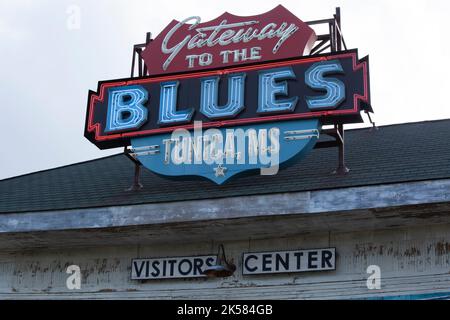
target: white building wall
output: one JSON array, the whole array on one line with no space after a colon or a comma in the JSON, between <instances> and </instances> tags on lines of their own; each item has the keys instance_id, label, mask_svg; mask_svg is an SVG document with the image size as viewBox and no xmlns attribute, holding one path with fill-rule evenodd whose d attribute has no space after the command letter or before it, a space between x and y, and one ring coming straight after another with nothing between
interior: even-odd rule
<instances>
[{"instance_id":1,"label":"white building wall","mask_svg":"<svg viewBox=\"0 0 450 320\"><path fill-rule=\"evenodd\" d=\"M252 240L251 235L245 240L223 242L228 258L233 259L238 267L233 277L219 279L191 279L135 281L130 279L132 258L140 258L216 254L218 243L209 238L194 243L116 246L99 246L94 243L88 247L81 248L41 249L14 251L0 253L0 299L93 298L97 299L112 298L241 299L312 299L362 298L382 296L409 295L450 291L450 224L439 224L356 232L319 232L287 237ZM242 252L252 252L336 247L336 271L254 276L242 276ZM66 287L67 267L73 264L81 266L81 290L70 290ZM381 290L369 290L365 284L368 276L366 272L368 265L378 265L381 269Z\"/></svg>"}]
</instances>

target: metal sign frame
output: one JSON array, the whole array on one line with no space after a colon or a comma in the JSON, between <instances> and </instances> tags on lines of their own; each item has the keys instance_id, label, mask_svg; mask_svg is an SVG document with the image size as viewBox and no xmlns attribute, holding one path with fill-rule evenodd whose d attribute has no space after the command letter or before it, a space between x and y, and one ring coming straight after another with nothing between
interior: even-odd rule
<instances>
[{"instance_id":1,"label":"metal sign frame","mask_svg":"<svg viewBox=\"0 0 450 320\"><path fill-rule=\"evenodd\" d=\"M312 55L316 55L328 52L331 53L347 50L347 48L342 31L341 22L341 9L337 7L332 18L309 21L305 22L308 26L328 26L328 32L323 34L318 34L316 41L310 53ZM343 175L349 172L350 169L345 165L345 132L343 123L335 123L332 128L321 130L320 134L333 138L332 140L324 141L318 141L313 148L338 148L338 164L334 174ZM143 50L152 40L152 35L149 31L146 35L146 39L145 43L137 44L133 46L130 78L143 77L149 74L141 54ZM129 159L135 163L135 172L133 184L128 190L135 190L143 187L139 180L141 163L136 158L131 155L132 152L125 146L124 153ZM369 120L375 128L375 124L370 117L370 112L373 112L372 107L368 104L363 111L367 114ZM369 95L370 97L370 81L368 84Z\"/></svg>"}]
</instances>

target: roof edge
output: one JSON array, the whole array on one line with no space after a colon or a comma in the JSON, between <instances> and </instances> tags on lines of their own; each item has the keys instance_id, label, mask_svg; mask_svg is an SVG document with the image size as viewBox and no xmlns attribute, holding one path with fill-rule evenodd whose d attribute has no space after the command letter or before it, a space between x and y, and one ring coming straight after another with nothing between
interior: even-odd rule
<instances>
[{"instance_id":1,"label":"roof edge","mask_svg":"<svg viewBox=\"0 0 450 320\"><path fill-rule=\"evenodd\" d=\"M123 151L122 153L119 153L111 155L93 159L78 162L60 166L41 170L35 171L6 178L2 179L0 179L0 183L5 181L23 177L31 175L45 172L64 168L82 164L101 160L109 158L116 157L122 155L124 155Z\"/></svg>"}]
</instances>

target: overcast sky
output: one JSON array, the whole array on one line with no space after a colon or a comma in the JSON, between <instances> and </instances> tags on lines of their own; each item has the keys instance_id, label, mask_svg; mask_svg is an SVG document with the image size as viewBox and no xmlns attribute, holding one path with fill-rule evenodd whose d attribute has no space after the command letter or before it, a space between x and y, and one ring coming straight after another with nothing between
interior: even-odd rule
<instances>
[{"instance_id":1,"label":"overcast sky","mask_svg":"<svg viewBox=\"0 0 450 320\"><path fill-rule=\"evenodd\" d=\"M289 1L235 0L219 1L81 0L77 1L53 0L0 0L0 150L0 179L118 153L121 149L101 151L83 137L88 89L97 89L97 81L130 76L132 44L144 42L147 30L157 35L174 18L180 20L196 14L204 21L213 19L225 11L244 16L263 13L281 3L304 21L331 17L337 5L342 9L342 29L348 48L359 48L359 56L370 55L372 104L375 111L374 118L379 125L437 119L450 118L450 104L445 98L450 89L450 48L449 33L450 1L429 0L425 1L363 0L334 1L330 0L297 0ZM81 10L80 28L73 29L70 18L74 7Z\"/></svg>"}]
</instances>

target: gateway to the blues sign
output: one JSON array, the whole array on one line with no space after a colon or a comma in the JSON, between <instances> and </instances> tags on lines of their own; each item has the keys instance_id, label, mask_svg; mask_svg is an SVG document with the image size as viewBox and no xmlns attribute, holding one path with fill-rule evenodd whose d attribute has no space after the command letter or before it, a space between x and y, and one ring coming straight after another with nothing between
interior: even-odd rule
<instances>
[{"instance_id":1,"label":"gateway to the blues sign","mask_svg":"<svg viewBox=\"0 0 450 320\"><path fill-rule=\"evenodd\" d=\"M154 41L150 42L143 54L150 76L99 82L98 90L89 94L85 136L101 149L131 145L132 154L147 168L161 175L176 177L185 176L201 176L220 184L237 174L252 170L260 170L264 174L275 174L281 164L289 164L311 150L317 140L322 125L327 124L362 122L360 111L370 103L367 57L359 60L355 50L337 52L323 55L305 56L316 37L312 29L281 6L261 16L239 17L227 14L209 22L201 23L198 17L172 22Z\"/></svg>"}]
</instances>

